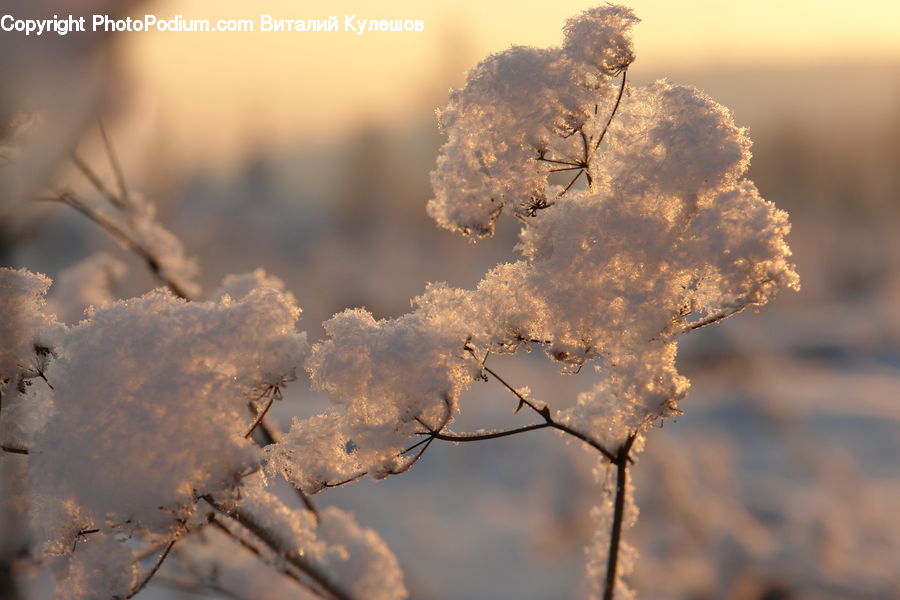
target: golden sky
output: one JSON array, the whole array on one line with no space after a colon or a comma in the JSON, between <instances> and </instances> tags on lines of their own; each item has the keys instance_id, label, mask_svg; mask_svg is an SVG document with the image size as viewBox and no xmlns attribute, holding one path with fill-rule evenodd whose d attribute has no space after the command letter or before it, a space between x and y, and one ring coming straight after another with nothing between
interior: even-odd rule
<instances>
[{"instance_id":1,"label":"golden sky","mask_svg":"<svg viewBox=\"0 0 900 600\"><path fill-rule=\"evenodd\" d=\"M461 84L463 71L484 55L515 43L547 46L558 42L564 19L595 4L579 0L509 1L474 0L365 2L361 0L318 3L289 0L269 0L251 3L244 0L165 0L144 5L141 10L163 18L180 14L187 18L253 18L265 13L281 18L323 18L356 14L361 18L408 18L425 20L425 31L420 33L218 33L123 33L133 92L128 103L145 128L164 128L173 151L198 164L227 164L249 146L282 146L339 134L367 120L419 121L428 118L434 105L441 103L447 87ZM634 32L638 61L632 69L659 76L670 69L740 66L789 66L833 61L843 67L849 64L900 60L900 2L893 0L863 2L774 0L732 1L694 0L636 0L630 4L642 20Z\"/></svg>"}]
</instances>

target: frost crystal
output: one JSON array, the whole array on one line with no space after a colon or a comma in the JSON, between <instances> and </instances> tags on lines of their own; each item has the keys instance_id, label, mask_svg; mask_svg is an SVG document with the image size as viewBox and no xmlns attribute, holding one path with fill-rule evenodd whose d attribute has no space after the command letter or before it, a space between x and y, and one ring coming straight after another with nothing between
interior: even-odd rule
<instances>
[{"instance_id":1,"label":"frost crystal","mask_svg":"<svg viewBox=\"0 0 900 600\"><path fill-rule=\"evenodd\" d=\"M216 303L186 303L161 290L96 310L90 319L62 333L56 348L59 358L51 363L46 376L55 386L48 423L33 437L30 480L35 500L34 510L49 542L70 545L73 528L118 526L166 533L191 511L198 495L234 486L239 473L253 469L258 451L243 435L251 419L246 406L252 390L291 373L278 372L301 360L304 341L293 329L300 312L290 299L271 289L258 289L239 300ZM75 511L59 511L62 500L71 504Z\"/></svg>"},{"instance_id":2,"label":"frost crystal","mask_svg":"<svg viewBox=\"0 0 900 600\"><path fill-rule=\"evenodd\" d=\"M97 256L63 274L51 307L72 323L92 304L81 323L67 328L44 308L49 279L26 271L0 270L0 386L4 450L27 455L29 498L38 544L56 558L60 592L78 598L123 596L135 587L136 557L125 536L172 540L195 524L198 501L207 503L266 546L256 553L282 572L285 564L354 597L390 600L407 596L397 561L380 538L337 509L294 511L265 487L265 475L279 475L309 494L368 475L377 479L406 471L435 438L453 421L460 397L473 381L487 378L489 356L538 345L569 373L590 365L600 380L568 410L558 411L529 398L527 388L509 388L544 420L525 430L552 426L602 451L604 464L616 466L617 487L596 513L601 526L588 557L590 578L598 585L605 573L610 526L628 528L637 516L626 477L632 445L652 423L676 413L690 383L676 369L677 337L771 300L780 289L799 287L785 239L790 227L786 214L761 198L747 175L750 140L727 111L702 92L663 81L629 90L625 75L635 56L631 41L632 10L604 5L567 21L562 46L544 49L515 46L481 61L439 115L447 139L431 177L435 194L427 209L440 226L472 236L490 235L505 208L523 222L516 262L496 265L471 291L430 284L406 316L379 320L363 309L344 310L325 323L327 338L308 349L305 336L294 329L301 312L281 281L260 270L227 278L207 302L188 303L163 290L115 303L106 283L120 275L121 265L109 257ZM194 269L178 241L154 220L153 205L138 200L88 208L176 292L188 296ZM334 404L322 414L295 420L288 434L261 451L248 439L249 407L296 377L301 364ZM635 554L623 546L616 597L631 597L621 580Z\"/></svg>"},{"instance_id":3,"label":"frost crystal","mask_svg":"<svg viewBox=\"0 0 900 600\"><path fill-rule=\"evenodd\" d=\"M93 533L78 545L78 551L70 555L56 560L54 575L57 581L54 597L59 600L103 600L126 597L138 581L138 572L135 553L113 536L97 532Z\"/></svg>"},{"instance_id":4,"label":"frost crystal","mask_svg":"<svg viewBox=\"0 0 900 600\"><path fill-rule=\"evenodd\" d=\"M629 30L637 20L628 8L608 6L587 11L567 22L562 50L515 47L489 58L471 72L465 88L454 91L441 119L448 137L433 177L436 195L428 207L440 225L468 234L489 234L504 203L515 200L531 208L518 214L525 223L518 248L523 260L493 268L472 292L431 286L424 301L453 321L482 352L514 351L524 343L541 343L549 357L577 368L592 360L606 378L561 418L614 445L657 418L674 414L689 384L675 370L676 336L771 299L779 289L799 286L784 238L789 230L787 215L759 197L752 183L744 179L750 157L747 133L734 125L730 112L697 90L663 81L632 91L610 104L610 76L621 75L634 59ZM571 173L573 184L582 173L588 188L546 186L549 167ZM472 158L490 155L490 164ZM552 201L542 194L555 190Z\"/></svg>"},{"instance_id":5,"label":"frost crystal","mask_svg":"<svg viewBox=\"0 0 900 600\"><path fill-rule=\"evenodd\" d=\"M99 307L114 302L116 298L112 291L113 286L125 276L126 268L124 263L107 253L99 252L60 272L54 283L49 300L60 320L65 323L76 323L84 317L85 311L93 307Z\"/></svg>"},{"instance_id":6,"label":"frost crystal","mask_svg":"<svg viewBox=\"0 0 900 600\"><path fill-rule=\"evenodd\" d=\"M468 359L464 349L466 333L420 311L396 319L376 321L368 311L354 309L339 314L324 324L330 339L315 345L307 365L315 388L327 391L340 409L304 420L297 419L283 442L269 449L272 470L281 472L296 485L310 492L366 474L378 479L402 470L409 458L401 455L404 443L416 432L426 427L438 429L447 424L456 410L459 394L478 376L478 366Z\"/></svg>"},{"instance_id":7,"label":"frost crystal","mask_svg":"<svg viewBox=\"0 0 900 600\"><path fill-rule=\"evenodd\" d=\"M41 345L41 334L56 320L45 312L45 295L51 283L50 279L42 275L32 273L24 269L16 270L0 267L0 339L4 340L0 346L0 393L4 393L11 389L15 389L33 366L35 361L35 345Z\"/></svg>"},{"instance_id":8,"label":"frost crystal","mask_svg":"<svg viewBox=\"0 0 900 600\"><path fill-rule=\"evenodd\" d=\"M744 179L750 157L747 133L734 125L730 112L697 90L662 81L625 93L625 71L634 59L629 30L637 20L629 8L607 6L587 11L567 22L563 47L544 49L516 46L487 58L470 72L465 88L454 90L439 120L448 137L432 176L436 196L427 209L440 225L470 235L489 235L504 206L512 202L524 225L517 248L523 259L491 269L474 290L453 289L441 284L430 285L413 303L413 312L394 320L377 321L364 310L348 310L325 323L330 339L317 345L308 364L314 386L327 391L340 409L295 423L287 439L269 450L269 467L310 492L369 473L377 477L400 471L407 463L400 451L411 435L440 429L451 421L459 395L480 373L480 362L494 352L512 352L534 343L572 372L591 362L603 379L571 409L556 413L556 419L613 448L662 417L674 415L690 384L676 370L677 336L771 300L779 289L799 286L785 238L789 230L787 215L759 197L752 183ZM566 188L547 184L551 170L568 171L574 178ZM588 185L584 190L572 186L582 174Z\"/></svg>"},{"instance_id":9,"label":"frost crystal","mask_svg":"<svg viewBox=\"0 0 900 600\"><path fill-rule=\"evenodd\" d=\"M263 478L252 475L245 483L237 506L244 518L277 539L277 546L288 552L296 552L300 560L314 569L332 584L353 598L362 598L376 600L398 600L408 597L398 561L378 534L357 524L352 514L330 506L321 512L318 526L310 512L305 510L293 510L284 505L280 499L266 488Z\"/></svg>"}]
</instances>

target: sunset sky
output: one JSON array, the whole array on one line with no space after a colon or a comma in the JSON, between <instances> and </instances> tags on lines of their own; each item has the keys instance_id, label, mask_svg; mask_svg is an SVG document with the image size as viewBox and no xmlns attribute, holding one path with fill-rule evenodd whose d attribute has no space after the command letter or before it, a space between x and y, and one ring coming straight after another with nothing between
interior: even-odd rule
<instances>
[{"instance_id":1,"label":"sunset sky","mask_svg":"<svg viewBox=\"0 0 900 600\"><path fill-rule=\"evenodd\" d=\"M361 18L424 19L426 26L423 33L223 33L122 33L129 69L129 111L143 116L135 127L166 129L172 151L200 164L227 164L249 145L277 146L335 135L368 121L422 122L442 100L448 86L461 84L463 72L481 57L515 43L545 46L558 43L564 19L594 4L576 0L498 2L468 0L421 2L408 0L372 3L355 0L323 4L278 0L250 4L241 0L223 0L214 4L200 0L168 0L144 5L136 14L152 13L163 19L179 14L187 18L253 18L265 13L282 18L323 18L356 14ZM833 62L840 69L875 62L900 61L900 2L867 2L851 8L846 2L757 0L752 2L637 0L630 3L642 21L634 31L638 60L632 71L638 76L658 76L669 70L731 66L758 66L776 68Z\"/></svg>"}]
</instances>

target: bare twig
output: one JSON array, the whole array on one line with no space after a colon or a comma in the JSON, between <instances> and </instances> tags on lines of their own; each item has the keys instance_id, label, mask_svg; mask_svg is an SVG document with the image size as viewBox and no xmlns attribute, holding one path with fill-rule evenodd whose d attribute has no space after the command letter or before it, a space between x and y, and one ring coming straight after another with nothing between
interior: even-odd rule
<instances>
[{"instance_id":1,"label":"bare twig","mask_svg":"<svg viewBox=\"0 0 900 600\"><path fill-rule=\"evenodd\" d=\"M624 513L627 483L627 467L629 463L630 452L636 438L636 434L632 433L618 450L615 462L617 474L613 521L608 554L606 579L603 600L614 600L616 576Z\"/></svg>"},{"instance_id":2,"label":"bare twig","mask_svg":"<svg viewBox=\"0 0 900 600\"><path fill-rule=\"evenodd\" d=\"M687 333L719 322L731 316L740 312L746 308L746 304L745 306L733 307L708 316L687 325L677 332L679 334Z\"/></svg>"},{"instance_id":3,"label":"bare twig","mask_svg":"<svg viewBox=\"0 0 900 600\"><path fill-rule=\"evenodd\" d=\"M73 162L80 172L85 176L98 192L108 200L112 204L118 208L123 209L127 208L127 206L120 197L111 191L95 171L83 160L74 152L71 157Z\"/></svg>"},{"instance_id":4,"label":"bare twig","mask_svg":"<svg viewBox=\"0 0 900 600\"><path fill-rule=\"evenodd\" d=\"M457 442L463 442L480 441L500 438L545 428L553 426L549 423L544 422L525 426L509 430L495 431L483 434L469 433L443 433L436 431L423 432L419 435L426 435L430 438L444 441ZM406 453L428 440L423 440L403 451Z\"/></svg>"},{"instance_id":5,"label":"bare twig","mask_svg":"<svg viewBox=\"0 0 900 600\"><path fill-rule=\"evenodd\" d=\"M142 591L150 581L160 568L172 549L178 538L175 538L168 543L158 559L153 566L139 583L128 595L124 597L124 600L128 600L132 598Z\"/></svg>"},{"instance_id":6,"label":"bare twig","mask_svg":"<svg viewBox=\"0 0 900 600\"><path fill-rule=\"evenodd\" d=\"M75 196L71 191L63 191L53 196L40 199L61 202L70 206L94 222L107 232L127 250L132 252L145 262L154 277L162 284L169 288L174 295L186 300L190 300L189 296L177 283L164 274L158 259L148 250L133 239L113 221L104 215L94 210Z\"/></svg>"},{"instance_id":7,"label":"bare twig","mask_svg":"<svg viewBox=\"0 0 900 600\"><path fill-rule=\"evenodd\" d=\"M567 193L582 174L586 172L585 168L581 168L578 172L565 188L557 195L557 199Z\"/></svg>"},{"instance_id":8,"label":"bare twig","mask_svg":"<svg viewBox=\"0 0 900 600\"><path fill-rule=\"evenodd\" d=\"M119 198L122 204L126 206L129 205L128 189L126 184L123 170L120 164L116 153L102 121L99 121L99 128L104 146L119 190Z\"/></svg>"},{"instance_id":9,"label":"bare twig","mask_svg":"<svg viewBox=\"0 0 900 600\"><path fill-rule=\"evenodd\" d=\"M260 424L265 417L275 400L278 388L270 385L265 388L263 393L257 398L257 402L263 398L267 399L265 405L260 409L258 409L256 417L243 437L248 440L252 435L254 431Z\"/></svg>"},{"instance_id":10,"label":"bare twig","mask_svg":"<svg viewBox=\"0 0 900 600\"><path fill-rule=\"evenodd\" d=\"M621 70L621 83L615 103L606 123L603 129L595 142L592 154L596 152L606 135L613 119L620 105L626 85L627 71L627 66Z\"/></svg>"},{"instance_id":11,"label":"bare twig","mask_svg":"<svg viewBox=\"0 0 900 600\"><path fill-rule=\"evenodd\" d=\"M1 445L0 449L5 452L15 454L25 455L29 454L29 450L25 448L7 445Z\"/></svg>"},{"instance_id":12,"label":"bare twig","mask_svg":"<svg viewBox=\"0 0 900 600\"><path fill-rule=\"evenodd\" d=\"M565 424L553 419L549 407L545 405L540 409L530 400L512 386L488 366L483 364L482 367L484 371L492 376L507 389L516 396L519 401L519 407L523 406L527 406L543 418L546 425L572 436L578 439L592 447L598 451L611 462L615 464L617 459L615 454L614 454L598 441L593 439L587 435L572 428ZM475 355L474 350L467 348L474 357Z\"/></svg>"},{"instance_id":13,"label":"bare twig","mask_svg":"<svg viewBox=\"0 0 900 600\"><path fill-rule=\"evenodd\" d=\"M154 581L157 586L163 586L175 591L183 593L201 596L209 596L214 595L219 598L228 598L232 600L245 600L243 597L212 582L188 582L161 576L157 576Z\"/></svg>"},{"instance_id":14,"label":"bare twig","mask_svg":"<svg viewBox=\"0 0 900 600\"><path fill-rule=\"evenodd\" d=\"M576 162L563 161L552 159L545 158L543 155L539 155L535 160L556 164L567 165L575 167L580 168L580 163Z\"/></svg>"},{"instance_id":15,"label":"bare twig","mask_svg":"<svg viewBox=\"0 0 900 600\"><path fill-rule=\"evenodd\" d=\"M210 513L208 517L208 523L226 535L234 540L242 547L249 551L258 559L262 559L262 551L244 537L232 530L226 525L216 518L214 513ZM280 573L302 586L318 597L323 597L321 592L315 587L302 580L296 573L287 568L274 566Z\"/></svg>"},{"instance_id":16,"label":"bare twig","mask_svg":"<svg viewBox=\"0 0 900 600\"><path fill-rule=\"evenodd\" d=\"M233 507L225 505L217 500L209 493L201 497L218 511L234 520L253 534L274 553L281 557L316 583L328 596L337 600L352 600L352 596L317 567L295 549L282 548L276 535L264 526L251 514L243 510L238 506Z\"/></svg>"}]
</instances>

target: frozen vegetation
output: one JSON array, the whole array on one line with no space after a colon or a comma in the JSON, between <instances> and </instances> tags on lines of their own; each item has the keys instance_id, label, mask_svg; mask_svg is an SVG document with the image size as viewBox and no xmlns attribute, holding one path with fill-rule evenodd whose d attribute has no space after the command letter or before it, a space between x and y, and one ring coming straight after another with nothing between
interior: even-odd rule
<instances>
[{"instance_id":1,"label":"frozen vegetation","mask_svg":"<svg viewBox=\"0 0 900 600\"><path fill-rule=\"evenodd\" d=\"M52 574L58 598L128 598L161 581L237 597L405 598L409 593L398 561L380 536L337 507L317 508L314 496L325 489L408 472L435 442L480 443L551 428L594 455L597 479L607 483L595 499L585 587L594 598L632 597L625 579L639 561L627 539L637 522L632 475L640 470L639 452L651 427L680 413L690 382L675 366L681 337L769 301L781 290L800 287L785 238L790 228L786 214L762 198L747 176L750 140L726 109L696 89L661 81L637 88L628 84L635 16L627 7L602 6L569 19L560 46L546 49L515 46L479 62L439 115L446 141L431 177L435 195L426 208L439 226L475 239L493 234L499 218L515 219L520 227L515 260L491 267L471 290L430 283L403 316L379 319L363 308L347 309L324 323L326 338L308 345L297 298L278 279L261 270L227 277L218 289L201 297L196 268L175 236L158 224L152 203L126 191L101 188L96 199L54 189L55 199L87 215L144 263L162 286L139 297L117 301L111 288L126 268L111 256L94 255L59 276L56 283L27 269L0 269L0 369L2 460L10 465L2 489L28 490L10 499L8 511L26 524L21 562L37 574ZM567 407L557 407L500 373L497 364L534 349L565 373L592 372L594 384ZM512 409L532 419L510 429L454 432L464 393L488 381L507 391ZM331 400L318 414L297 414L283 436L267 421L267 412L290 389L307 383ZM698 511L678 491L681 480L673 475L657 483L689 513ZM730 522L747 553L764 546L766 540ZM697 465L672 464L661 471L706 481L717 474L695 472ZM295 487L296 496L283 494L285 482Z\"/></svg>"}]
</instances>

